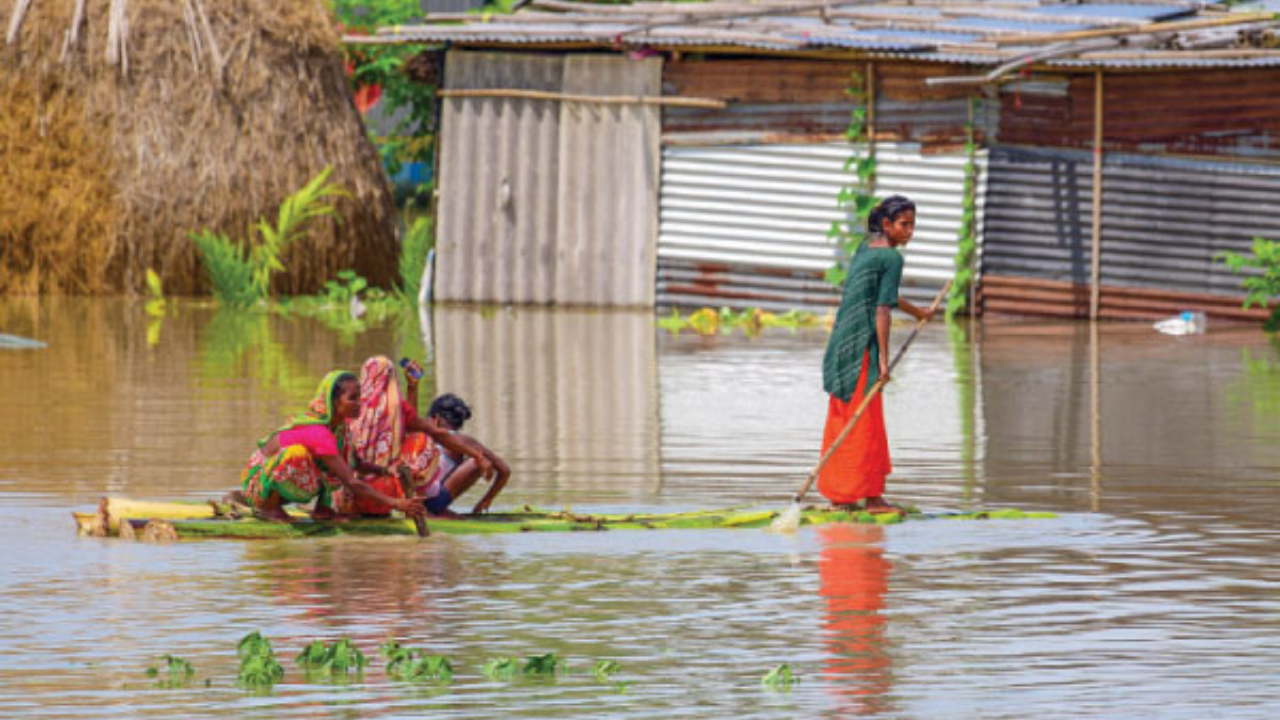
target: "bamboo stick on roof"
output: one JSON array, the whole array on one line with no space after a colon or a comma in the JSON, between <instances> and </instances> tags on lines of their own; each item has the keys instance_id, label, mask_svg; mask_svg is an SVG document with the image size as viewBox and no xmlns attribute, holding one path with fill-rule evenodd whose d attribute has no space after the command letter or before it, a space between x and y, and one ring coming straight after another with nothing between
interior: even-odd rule
<instances>
[{"instance_id":1,"label":"bamboo stick on roof","mask_svg":"<svg viewBox=\"0 0 1280 720\"><path fill-rule=\"evenodd\" d=\"M1131 36L1167 32L1179 32L1185 30L1241 24L1274 19L1274 14L1265 12L1241 12L1222 17L1202 18L1132 25L1128 27L1122 27L1086 30L1073 32L1031 36L1019 38L1008 44L1043 44L1077 40L1108 37Z\"/></svg>"}]
</instances>

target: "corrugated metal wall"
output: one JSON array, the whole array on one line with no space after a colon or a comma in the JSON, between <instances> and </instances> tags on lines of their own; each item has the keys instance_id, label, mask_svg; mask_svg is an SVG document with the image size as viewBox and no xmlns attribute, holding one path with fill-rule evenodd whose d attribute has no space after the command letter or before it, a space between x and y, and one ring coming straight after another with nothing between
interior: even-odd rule
<instances>
[{"instance_id":1,"label":"corrugated metal wall","mask_svg":"<svg viewBox=\"0 0 1280 720\"><path fill-rule=\"evenodd\" d=\"M836 202L840 188L852 179L842 168L851 148L844 144L799 145L785 144L708 147L668 147L664 150L658 258L658 299L660 305L754 306L779 309L828 307L838 303L838 294L820 279L836 258L835 246L825 237L831 223L844 217ZM919 207L915 237L908 247L903 293L917 298L930 297L951 274L963 204L964 156L959 154L922 155L918 145L882 144L877 145L877 196L901 193L914 199ZM978 206L982 205L980 181Z\"/></svg>"},{"instance_id":2,"label":"corrugated metal wall","mask_svg":"<svg viewBox=\"0 0 1280 720\"><path fill-rule=\"evenodd\" d=\"M1242 279L1213 258L1223 250L1247 252L1255 236L1280 237L1280 166L1109 154L1103 167L1101 279L1104 317L1156 317L1186 307L1204 307L1223 317L1254 317L1257 313L1238 313ZM1092 158L1088 153L1068 149L999 148L991 152L984 246L984 306L985 310L1087 316L1091 250Z\"/></svg>"},{"instance_id":3,"label":"corrugated metal wall","mask_svg":"<svg viewBox=\"0 0 1280 720\"><path fill-rule=\"evenodd\" d=\"M442 108L435 298L444 301L593 305L652 306L657 204L655 189L659 158L659 117L658 108L502 98L447 98ZM548 55L451 51L446 56L445 87L451 89L525 89L582 94L660 94L661 61L597 55Z\"/></svg>"}]
</instances>

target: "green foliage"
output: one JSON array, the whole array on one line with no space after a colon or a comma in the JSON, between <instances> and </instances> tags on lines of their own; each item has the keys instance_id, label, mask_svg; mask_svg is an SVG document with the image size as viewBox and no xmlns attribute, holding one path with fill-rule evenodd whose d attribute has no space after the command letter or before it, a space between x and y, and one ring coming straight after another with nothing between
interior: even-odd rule
<instances>
[{"instance_id":1,"label":"green foliage","mask_svg":"<svg viewBox=\"0 0 1280 720\"><path fill-rule=\"evenodd\" d=\"M367 664L367 660L358 648L354 646L348 638L343 638L328 646L322 641L313 641L296 657L295 662L304 669L309 677L321 677L325 678L344 677L353 672L359 674Z\"/></svg>"},{"instance_id":2,"label":"green foliage","mask_svg":"<svg viewBox=\"0 0 1280 720\"><path fill-rule=\"evenodd\" d=\"M253 289L254 270L244 246L231 240L224 234L217 234L206 229L189 235L196 246L212 285L214 295L220 303L234 307L247 307L259 301Z\"/></svg>"},{"instance_id":3,"label":"green foliage","mask_svg":"<svg viewBox=\"0 0 1280 720\"><path fill-rule=\"evenodd\" d=\"M167 654L160 658L163 662L164 670L153 666L146 670L147 677L157 678L156 687L164 689L172 689L187 686L194 676L195 670L191 663L181 658Z\"/></svg>"},{"instance_id":4,"label":"green foliage","mask_svg":"<svg viewBox=\"0 0 1280 720\"><path fill-rule=\"evenodd\" d=\"M605 659L600 659L595 662L593 669L593 673L599 682L606 682L610 680L614 674L620 671L621 667L617 661Z\"/></svg>"},{"instance_id":5,"label":"green foliage","mask_svg":"<svg viewBox=\"0 0 1280 720\"><path fill-rule=\"evenodd\" d=\"M1215 257L1233 272L1242 273L1250 269L1261 271L1250 275L1243 280L1243 286L1246 291L1243 307L1248 308L1255 305L1266 308L1273 298L1280 296L1280 242L1259 238L1253 239L1252 256L1244 256L1231 251L1219 252ZM1263 326L1267 331L1274 332L1280 330L1280 306L1276 306Z\"/></svg>"},{"instance_id":6,"label":"green foliage","mask_svg":"<svg viewBox=\"0 0 1280 720\"><path fill-rule=\"evenodd\" d=\"M791 667L787 664L779 664L766 673L761 680L763 686L771 690L778 690L789 691L793 685L798 681L798 677L793 674Z\"/></svg>"},{"instance_id":7,"label":"green foliage","mask_svg":"<svg viewBox=\"0 0 1280 720\"><path fill-rule=\"evenodd\" d=\"M453 666L445 656L428 655L424 651L406 648L392 639L380 646L380 652L387 661L386 672L389 677L408 682L436 682L446 684L453 682Z\"/></svg>"},{"instance_id":8,"label":"green foliage","mask_svg":"<svg viewBox=\"0 0 1280 720\"><path fill-rule=\"evenodd\" d=\"M394 176L406 162L431 163L436 122L435 85L412 78L405 72L406 65L424 49L416 45L350 45L343 48L350 71L349 80L354 90L366 86L380 86L382 93L379 101L386 117L397 118L388 136L372 138L384 163ZM381 27L411 23L423 16L420 0L330 0L333 11L347 33L372 35ZM410 204L426 205L430 193L425 189L410 200Z\"/></svg>"},{"instance_id":9,"label":"green foliage","mask_svg":"<svg viewBox=\"0 0 1280 720\"><path fill-rule=\"evenodd\" d=\"M531 656L527 657L521 672L527 676L554 676L563 665L563 661L554 653L546 653L546 654Z\"/></svg>"},{"instance_id":10,"label":"green foliage","mask_svg":"<svg viewBox=\"0 0 1280 720\"><path fill-rule=\"evenodd\" d=\"M421 289L421 280L429 253L434 246L433 225L429 217L419 217L411 224L406 232L401 249L398 266L400 281L399 291L407 300L416 303Z\"/></svg>"},{"instance_id":11,"label":"green foliage","mask_svg":"<svg viewBox=\"0 0 1280 720\"><path fill-rule=\"evenodd\" d=\"M287 247L302 235L307 225L313 220L327 216L340 219L330 199L346 195L339 185L328 182L333 170L331 166L325 168L300 189L286 198L280 205L274 225L261 217L251 230L250 237L242 241L234 241L224 234L216 234L207 229L189 235L195 244L209 276L216 297L220 303L237 307L248 307L269 298L272 275L285 269L281 258ZM257 239L252 237L256 229Z\"/></svg>"},{"instance_id":12,"label":"green foliage","mask_svg":"<svg viewBox=\"0 0 1280 720\"><path fill-rule=\"evenodd\" d=\"M845 135L852 148L852 153L843 166L844 173L854 173L854 181L839 191L837 201L845 216L844 220L832 222L827 234L828 239L837 243L843 255L851 255L866 238L866 222L877 201L874 194L876 167L875 146L868 134L867 119L868 96L863 76L856 72L851 75L851 83L846 92L857 104L851 112ZM838 262L826 271L824 279L833 286L841 286L847 277L847 266L842 262Z\"/></svg>"},{"instance_id":13,"label":"green foliage","mask_svg":"<svg viewBox=\"0 0 1280 720\"><path fill-rule=\"evenodd\" d=\"M145 306L145 310L147 314L153 317L163 317L166 309L166 302L163 290L162 281L158 274L152 268L148 268L146 272L146 281L149 294L149 298Z\"/></svg>"},{"instance_id":14,"label":"green foliage","mask_svg":"<svg viewBox=\"0 0 1280 720\"><path fill-rule=\"evenodd\" d=\"M736 330L740 330L750 337L758 336L765 328L787 328L792 330L822 326L822 318L814 313L796 310L791 310L784 313L773 313L754 308L738 310L723 307L717 310L710 308L702 308L686 316L673 309L670 315L657 320L658 326L675 336L687 329L702 335L729 334Z\"/></svg>"},{"instance_id":15,"label":"green foliage","mask_svg":"<svg viewBox=\"0 0 1280 720\"><path fill-rule=\"evenodd\" d=\"M519 661L514 658L506 657L499 657L487 660L481 668L482 673L487 677L494 680L509 680L513 678L520 669Z\"/></svg>"},{"instance_id":16,"label":"green foliage","mask_svg":"<svg viewBox=\"0 0 1280 720\"><path fill-rule=\"evenodd\" d=\"M946 306L946 316L949 321L967 305L971 289L976 280L977 241L975 236L976 188L976 147L972 120L966 126L966 143L965 148L966 158L963 194L962 214L957 239L957 249L954 261L956 271ZM976 101L971 97L971 105Z\"/></svg>"},{"instance_id":17,"label":"green foliage","mask_svg":"<svg viewBox=\"0 0 1280 720\"><path fill-rule=\"evenodd\" d=\"M240 666L238 674L238 682L241 687L257 691L267 691L283 678L284 670L275 657L270 641L255 631L245 636L238 644L237 653L240 660Z\"/></svg>"}]
</instances>

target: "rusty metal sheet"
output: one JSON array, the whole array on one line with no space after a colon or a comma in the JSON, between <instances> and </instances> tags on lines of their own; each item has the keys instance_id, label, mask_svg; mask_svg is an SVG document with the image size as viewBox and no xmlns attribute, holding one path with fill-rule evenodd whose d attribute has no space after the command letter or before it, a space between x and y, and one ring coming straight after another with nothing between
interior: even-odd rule
<instances>
[{"instance_id":1,"label":"rusty metal sheet","mask_svg":"<svg viewBox=\"0 0 1280 720\"><path fill-rule=\"evenodd\" d=\"M1229 157L1280 158L1280 92L1280 69L1238 69L1217 71L1189 70L1156 74L1108 73L1104 80L1104 142L1107 150L1175 153ZM1014 83L1002 90L998 138L1001 143L1085 148L1091 146L1094 130L1094 82L1092 76L1058 77L1039 82Z\"/></svg>"},{"instance_id":2,"label":"rusty metal sheet","mask_svg":"<svg viewBox=\"0 0 1280 720\"><path fill-rule=\"evenodd\" d=\"M1280 212L1273 199L1280 196L1280 166L1116 154L1108 155L1103 167L1101 283L1104 288L1141 288L1156 292L1228 297L1237 305L1243 296L1242 277L1229 272L1215 256L1224 250L1247 251L1254 237L1280 237ZM1091 256L1092 156L1081 151L998 148L991 153L983 248L984 282L993 277L1064 282L1079 287L1089 284ZM1079 314L1079 297L1052 296L1025 298L1047 306L1058 306L1067 315Z\"/></svg>"}]
</instances>

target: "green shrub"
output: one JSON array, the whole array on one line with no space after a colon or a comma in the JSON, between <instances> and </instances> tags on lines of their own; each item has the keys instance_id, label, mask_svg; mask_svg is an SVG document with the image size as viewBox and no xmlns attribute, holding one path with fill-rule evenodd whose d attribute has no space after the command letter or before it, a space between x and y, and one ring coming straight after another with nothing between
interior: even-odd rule
<instances>
[{"instance_id":1,"label":"green shrub","mask_svg":"<svg viewBox=\"0 0 1280 720\"><path fill-rule=\"evenodd\" d=\"M1252 256L1245 256L1229 251L1218 253L1216 257L1235 273L1244 272L1246 268L1256 268L1262 273L1244 278L1243 286L1246 291L1246 297L1243 303L1244 309L1253 306L1267 307L1273 297L1280 296L1280 242L1259 238L1253 239ZM1264 324L1265 329L1272 332L1280 330L1280 306L1277 306Z\"/></svg>"}]
</instances>

